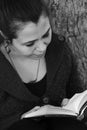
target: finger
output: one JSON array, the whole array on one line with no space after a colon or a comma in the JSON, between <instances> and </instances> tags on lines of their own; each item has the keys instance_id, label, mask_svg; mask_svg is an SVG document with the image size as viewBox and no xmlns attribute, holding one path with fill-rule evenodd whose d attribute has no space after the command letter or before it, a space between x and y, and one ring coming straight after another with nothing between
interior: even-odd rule
<instances>
[{"instance_id":1,"label":"finger","mask_svg":"<svg viewBox=\"0 0 87 130\"><path fill-rule=\"evenodd\" d=\"M67 105L67 104L69 100L70 99L64 98L61 104L61 106L63 106Z\"/></svg>"}]
</instances>

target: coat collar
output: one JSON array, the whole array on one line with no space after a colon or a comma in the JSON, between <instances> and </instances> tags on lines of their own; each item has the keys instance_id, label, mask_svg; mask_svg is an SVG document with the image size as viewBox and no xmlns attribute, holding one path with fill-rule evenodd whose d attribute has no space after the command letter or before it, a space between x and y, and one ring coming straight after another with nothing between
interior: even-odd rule
<instances>
[{"instance_id":1,"label":"coat collar","mask_svg":"<svg viewBox=\"0 0 87 130\"><path fill-rule=\"evenodd\" d=\"M37 100L38 97L35 96L31 94L28 90L24 85L21 80L16 71L14 71L13 67L12 67L3 54L0 52L0 88L2 89L11 95L22 100L28 101Z\"/></svg>"},{"instance_id":2,"label":"coat collar","mask_svg":"<svg viewBox=\"0 0 87 130\"><path fill-rule=\"evenodd\" d=\"M22 100L29 101L35 100L33 101L40 99L36 96L35 96L29 92L29 90L25 87L17 73L10 64L6 59L4 55L0 52L0 88L7 92L13 96ZM47 73L47 86L50 86L51 85L56 72L56 71L60 65L62 58L63 53L61 44L58 45L58 38L56 39L57 38L53 36L52 41L49 46L46 53L46 57Z\"/></svg>"}]
</instances>

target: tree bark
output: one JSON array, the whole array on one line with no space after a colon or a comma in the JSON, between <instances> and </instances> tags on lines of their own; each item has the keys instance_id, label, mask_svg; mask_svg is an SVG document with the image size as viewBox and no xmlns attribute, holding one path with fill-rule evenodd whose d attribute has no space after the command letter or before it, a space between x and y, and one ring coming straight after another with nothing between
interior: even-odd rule
<instances>
[{"instance_id":1,"label":"tree bark","mask_svg":"<svg viewBox=\"0 0 87 130\"><path fill-rule=\"evenodd\" d=\"M48 7L50 11L50 13L52 17L52 23L53 31L59 35L62 35L66 37L66 41L67 41L69 45L72 50L73 54L76 56L78 65L78 70L80 73L80 77L84 85L84 89L87 88L87 1L85 0L48 0Z\"/></svg>"}]
</instances>

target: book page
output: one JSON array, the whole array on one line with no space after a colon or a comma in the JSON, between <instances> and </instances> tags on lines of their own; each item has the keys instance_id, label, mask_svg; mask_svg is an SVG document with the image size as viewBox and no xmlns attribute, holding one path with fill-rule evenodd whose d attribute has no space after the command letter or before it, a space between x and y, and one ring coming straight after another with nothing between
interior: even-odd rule
<instances>
[{"instance_id":1,"label":"book page","mask_svg":"<svg viewBox=\"0 0 87 130\"><path fill-rule=\"evenodd\" d=\"M37 106L27 112L22 115L22 118L39 117L37 116L62 116L60 115L64 116L62 115L66 116L64 115L69 116L77 116L79 113L80 108L84 103L87 99L87 90L81 93L78 93L76 94L71 98L66 106L60 107L47 104L49 105L39 106Z\"/></svg>"},{"instance_id":2,"label":"book page","mask_svg":"<svg viewBox=\"0 0 87 130\"><path fill-rule=\"evenodd\" d=\"M69 101L67 105L62 107L65 109L68 109L73 111L78 114L79 114L79 111L81 107L85 102L87 99L87 90L83 91L85 92L75 94Z\"/></svg>"},{"instance_id":3,"label":"book page","mask_svg":"<svg viewBox=\"0 0 87 130\"><path fill-rule=\"evenodd\" d=\"M60 115L64 116L62 115L67 116L76 116L78 115L73 112L74 111L63 109L60 107L49 105L45 105L38 108L38 109L34 111L32 110L23 114L22 116L22 120L24 118L36 117L45 116L47 117L48 116L62 116Z\"/></svg>"},{"instance_id":4,"label":"book page","mask_svg":"<svg viewBox=\"0 0 87 130\"><path fill-rule=\"evenodd\" d=\"M48 115L60 115L58 116L62 115L63 117L63 115L68 116L76 116L78 115L71 110L64 109L61 107L49 105L46 105L47 108L46 115L50 116Z\"/></svg>"}]
</instances>

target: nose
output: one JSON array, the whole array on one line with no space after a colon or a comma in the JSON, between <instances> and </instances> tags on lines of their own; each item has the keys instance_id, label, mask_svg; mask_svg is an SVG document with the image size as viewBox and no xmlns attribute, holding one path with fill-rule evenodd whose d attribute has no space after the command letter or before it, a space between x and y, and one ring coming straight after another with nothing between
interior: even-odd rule
<instances>
[{"instance_id":1,"label":"nose","mask_svg":"<svg viewBox=\"0 0 87 130\"><path fill-rule=\"evenodd\" d=\"M47 46L44 42L45 41L40 41L42 40L38 41L36 50L42 52L44 52L45 51Z\"/></svg>"}]
</instances>

